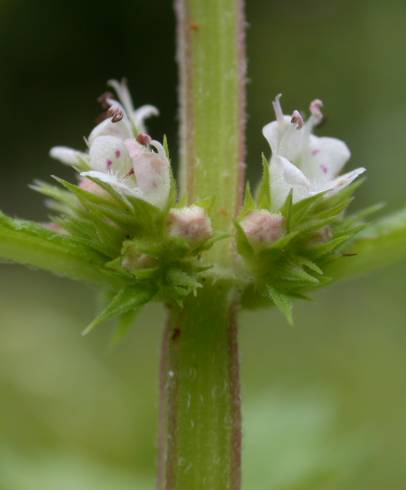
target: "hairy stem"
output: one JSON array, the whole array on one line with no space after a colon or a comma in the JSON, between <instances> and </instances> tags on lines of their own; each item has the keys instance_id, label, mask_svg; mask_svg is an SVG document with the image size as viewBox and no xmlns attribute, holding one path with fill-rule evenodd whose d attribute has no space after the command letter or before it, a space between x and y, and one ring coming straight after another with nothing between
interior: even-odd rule
<instances>
[{"instance_id":1,"label":"hairy stem","mask_svg":"<svg viewBox=\"0 0 406 490\"><path fill-rule=\"evenodd\" d=\"M243 0L177 0L176 4L178 21L178 56L180 79L181 190L190 202L215 196L214 211L212 218L215 227L224 231L230 224L241 202L244 176L245 141L244 137L245 123L245 80L246 60L245 56Z\"/></svg>"},{"instance_id":2,"label":"hairy stem","mask_svg":"<svg viewBox=\"0 0 406 490\"><path fill-rule=\"evenodd\" d=\"M200 290L197 297L187 298L183 307L171 307L163 344L161 367L161 409L158 490L238 490L240 485L241 433L237 330L235 322L235 309L230 300L230 286L218 284ZM230 227L242 201L245 151L245 58L243 0L176 0L178 24L178 56L180 79L180 163L181 191L190 203L213 197L211 217L215 230L225 231ZM225 241L209 252L213 260L224 265L228 264L232 255Z\"/></svg>"},{"instance_id":3,"label":"hairy stem","mask_svg":"<svg viewBox=\"0 0 406 490\"><path fill-rule=\"evenodd\" d=\"M238 490L240 486L241 430L238 349L234 307L229 300L229 287L218 285L214 288L206 288L195 298L187 300L183 308L171 308L163 342L161 372L161 391L160 446L158 490Z\"/></svg>"}]
</instances>

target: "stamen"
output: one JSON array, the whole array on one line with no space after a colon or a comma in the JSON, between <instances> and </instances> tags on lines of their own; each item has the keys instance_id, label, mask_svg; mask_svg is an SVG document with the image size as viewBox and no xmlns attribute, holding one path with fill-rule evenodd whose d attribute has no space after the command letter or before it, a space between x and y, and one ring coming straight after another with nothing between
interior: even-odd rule
<instances>
[{"instance_id":1,"label":"stamen","mask_svg":"<svg viewBox=\"0 0 406 490\"><path fill-rule=\"evenodd\" d=\"M122 110L120 108L116 107L110 107L108 111L107 112L109 116L110 116L113 123L116 123L122 120L124 116L124 114Z\"/></svg>"},{"instance_id":2,"label":"stamen","mask_svg":"<svg viewBox=\"0 0 406 490\"><path fill-rule=\"evenodd\" d=\"M295 110L292 114L291 119L291 123L295 125L296 127L296 129L300 129L304 126L304 122L303 118L299 112L300 111Z\"/></svg>"},{"instance_id":3,"label":"stamen","mask_svg":"<svg viewBox=\"0 0 406 490\"><path fill-rule=\"evenodd\" d=\"M109 109L110 105L112 105L107 101L113 99L114 99L114 94L113 96L112 92L107 91L97 98L97 102L102 106L102 108L106 110Z\"/></svg>"},{"instance_id":4,"label":"stamen","mask_svg":"<svg viewBox=\"0 0 406 490\"><path fill-rule=\"evenodd\" d=\"M278 94L272 103L274 111L276 116L276 120L280 123L283 123L284 121L284 116L280 102L280 98L282 97L282 94Z\"/></svg>"},{"instance_id":5,"label":"stamen","mask_svg":"<svg viewBox=\"0 0 406 490\"><path fill-rule=\"evenodd\" d=\"M323 102L319 99L314 99L311 103L309 108L310 110L311 115L316 119L317 123L320 123L323 119L323 114L321 110L323 106Z\"/></svg>"},{"instance_id":6,"label":"stamen","mask_svg":"<svg viewBox=\"0 0 406 490\"><path fill-rule=\"evenodd\" d=\"M120 150L116 150L115 153L116 158L120 158L121 154L121 151Z\"/></svg>"},{"instance_id":7,"label":"stamen","mask_svg":"<svg viewBox=\"0 0 406 490\"><path fill-rule=\"evenodd\" d=\"M146 133L140 133L136 138L137 142L144 146L148 146L151 142L152 140L150 136Z\"/></svg>"}]
</instances>

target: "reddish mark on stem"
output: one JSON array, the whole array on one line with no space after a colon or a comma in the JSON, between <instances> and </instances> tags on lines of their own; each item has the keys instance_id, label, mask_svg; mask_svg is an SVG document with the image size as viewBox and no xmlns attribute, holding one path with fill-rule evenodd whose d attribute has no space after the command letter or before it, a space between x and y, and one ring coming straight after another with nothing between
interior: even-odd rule
<instances>
[{"instance_id":1,"label":"reddish mark on stem","mask_svg":"<svg viewBox=\"0 0 406 490\"><path fill-rule=\"evenodd\" d=\"M198 23L194 22L193 21L190 25L190 29L195 32L199 31L200 27L200 25Z\"/></svg>"},{"instance_id":2,"label":"reddish mark on stem","mask_svg":"<svg viewBox=\"0 0 406 490\"><path fill-rule=\"evenodd\" d=\"M319 149L315 149L311 151L311 154L314 156L318 155L320 152L320 150Z\"/></svg>"}]
</instances>

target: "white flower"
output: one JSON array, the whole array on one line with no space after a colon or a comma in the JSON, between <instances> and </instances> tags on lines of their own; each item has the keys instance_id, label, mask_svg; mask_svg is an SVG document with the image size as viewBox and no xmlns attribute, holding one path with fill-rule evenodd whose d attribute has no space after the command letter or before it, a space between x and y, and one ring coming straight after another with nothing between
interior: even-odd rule
<instances>
[{"instance_id":1,"label":"white flower","mask_svg":"<svg viewBox=\"0 0 406 490\"><path fill-rule=\"evenodd\" d=\"M205 210L201 207L196 205L187 206L187 207L171 209L169 213L169 234L172 236L177 236L185 238L194 245L200 244L210 238L213 233L211 221Z\"/></svg>"},{"instance_id":2,"label":"white flower","mask_svg":"<svg viewBox=\"0 0 406 490\"><path fill-rule=\"evenodd\" d=\"M109 117L96 126L91 132L87 140L88 152L84 153L65 147L53 147L50 152L51 157L55 158L65 163L73 165L85 162L90 169L81 173L81 177L88 177L97 179L111 185L118 191L128 195L137 197L161 208L165 206L169 195L170 185L170 165L165 153L164 149L160 143L151 139L143 133L145 129L144 120L148 117L158 114L158 110L152 106L144 106L134 111L133 103L125 82L110 81L109 84L116 90L119 101L114 100L110 94L103 95L102 100Z\"/></svg>"},{"instance_id":3,"label":"white flower","mask_svg":"<svg viewBox=\"0 0 406 490\"><path fill-rule=\"evenodd\" d=\"M326 191L333 193L338 191L347 186L366 170L364 168L358 168L339 177L339 174L350 157L350 151L343 141L328 137L317 137L312 134L313 128L320 123L323 117L321 112L322 102L315 99L310 106L311 117L305 122L298 111L294 111L292 116L284 116L278 95L273 103L276 116L276 120L266 125L263 129L263 134L271 146L272 154L270 162L270 170L272 201L272 205L275 210L280 209L289 193L293 189L293 200L296 202L315 194Z\"/></svg>"}]
</instances>

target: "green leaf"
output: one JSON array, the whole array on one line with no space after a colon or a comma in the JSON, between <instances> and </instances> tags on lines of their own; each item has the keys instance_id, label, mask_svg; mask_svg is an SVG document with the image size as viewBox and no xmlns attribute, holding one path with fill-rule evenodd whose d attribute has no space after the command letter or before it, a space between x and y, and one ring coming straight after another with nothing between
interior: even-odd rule
<instances>
[{"instance_id":1,"label":"green leaf","mask_svg":"<svg viewBox=\"0 0 406 490\"><path fill-rule=\"evenodd\" d=\"M115 316L119 316L124 315L130 311L138 309L150 301L155 294L155 290L147 285L142 286L131 286L123 288L116 294L108 306L88 325L82 333L82 335L86 335L91 332L94 328Z\"/></svg>"},{"instance_id":2,"label":"green leaf","mask_svg":"<svg viewBox=\"0 0 406 490\"><path fill-rule=\"evenodd\" d=\"M289 324L293 325L293 318L292 311L293 307L292 300L289 296L268 285L267 288L267 293L281 313L285 316Z\"/></svg>"},{"instance_id":3,"label":"green leaf","mask_svg":"<svg viewBox=\"0 0 406 490\"><path fill-rule=\"evenodd\" d=\"M38 268L76 280L112 287L125 284L126 279L120 275L104 268L104 257L90 248L82 245L72 238L56 233L36 223L23 220L11 219L0 212L0 259Z\"/></svg>"}]
</instances>

